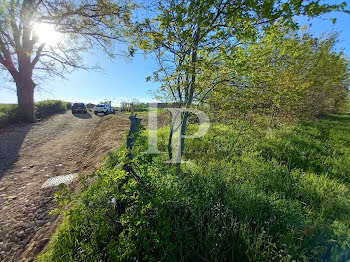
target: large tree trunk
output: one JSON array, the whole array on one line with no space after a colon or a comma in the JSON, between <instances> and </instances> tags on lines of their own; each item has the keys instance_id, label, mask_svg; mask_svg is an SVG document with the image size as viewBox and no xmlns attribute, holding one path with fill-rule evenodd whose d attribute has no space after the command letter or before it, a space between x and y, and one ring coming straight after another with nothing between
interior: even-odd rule
<instances>
[{"instance_id":1,"label":"large tree trunk","mask_svg":"<svg viewBox=\"0 0 350 262\"><path fill-rule=\"evenodd\" d=\"M29 78L19 77L19 78L16 82L17 90L18 104L21 116L24 122L35 122L36 118L35 119L34 102L34 90L36 85L31 78Z\"/></svg>"}]
</instances>

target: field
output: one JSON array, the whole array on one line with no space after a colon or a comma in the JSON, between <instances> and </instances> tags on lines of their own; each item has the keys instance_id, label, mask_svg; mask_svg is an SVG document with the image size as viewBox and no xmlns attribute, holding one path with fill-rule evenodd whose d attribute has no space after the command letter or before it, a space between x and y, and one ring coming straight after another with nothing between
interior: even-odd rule
<instances>
[{"instance_id":1,"label":"field","mask_svg":"<svg viewBox=\"0 0 350 262\"><path fill-rule=\"evenodd\" d=\"M232 125L213 124L208 134L200 139L188 139L184 159L191 161L180 168L164 163L167 159L165 155L149 155L140 153L147 150L147 130L139 134L134 152L135 157L132 164L142 180L127 173L121 169L129 161L125 157L125 149L117 150L109 156L105 165L92 174L93 184L83 180L83 191L77 196L72 196L66 188L55 195L61 206L56 212L62 212L64 219L45 253L40 256L40 261L132 261L182 261L348 261L350 257L350 194L349 190L350 176L350 115L339 114L312 121L305 121L297 125L259 131L253 126L244 128L240 136L239 131L244 123L238 121ZM159 133L159 148L165 152L168 128L163 128ZM191 124L189 131L195 130L196 126Z\"/></svg>"}]
</instances>

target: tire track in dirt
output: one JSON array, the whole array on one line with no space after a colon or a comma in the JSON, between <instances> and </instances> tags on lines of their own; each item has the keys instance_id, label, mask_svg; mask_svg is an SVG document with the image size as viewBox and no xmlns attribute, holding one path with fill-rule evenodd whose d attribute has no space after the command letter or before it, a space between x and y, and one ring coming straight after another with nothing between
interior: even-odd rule
<instances>
[{"instance_id":1,"label":"tire track in dirt","mask_svg":"<svg viewBox=\"0 0 350 262\"><path fill-rule=\"evenodd\" d=\"M33 261L36 255L40 253L48 242L57 225L57 217L48 213L55 207L54 194L58 187L41 189L41 185L49 178L72 173L86 174L92 172L102 164L102 158L121 145L124 141L125 133L129 126L128 115L124 113L102 117L91 115L81 115L73 116L70 112L54 116L42 122L33 124L16 126L0 130L0 261Z\"/></svg>"}]
</instances>

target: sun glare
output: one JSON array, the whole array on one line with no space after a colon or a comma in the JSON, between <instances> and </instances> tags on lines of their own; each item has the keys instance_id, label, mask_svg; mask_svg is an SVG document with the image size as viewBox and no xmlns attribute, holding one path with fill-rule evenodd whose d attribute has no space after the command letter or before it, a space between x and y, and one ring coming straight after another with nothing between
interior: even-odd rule
<instances>
[{"instance_id":1,"label":"sun glare","mask_svg":"<svg viewBox=\"0 0 350 262\"><path fill-rule=\"evenodd\" d=\"M44 43L48 45L53 46L57 44L60 40L62 38L62 34L56 31L53 25L49 24L40 23L36 24L35 23L34 30L35 34L39 37L39 42Z\"/></svg>"}]
</instances>

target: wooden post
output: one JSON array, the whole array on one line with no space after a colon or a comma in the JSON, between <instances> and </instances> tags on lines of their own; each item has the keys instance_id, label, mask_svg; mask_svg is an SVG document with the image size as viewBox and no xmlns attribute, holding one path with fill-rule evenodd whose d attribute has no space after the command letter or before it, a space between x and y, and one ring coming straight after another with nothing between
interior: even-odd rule
<instances>
[{"instance_id":1,"label":"wooden post","mask_svg":"<svg viewBox=\"0 0 350 262\"><path fill-rule=\"evenodd\" d=\"M127 157L131 160L133 159L132 150L133 147L136 140L136 136L137 131L142 119L135 116L130 116L129 118L131 122L130 129L127 138L127 147L129 151L127 155ZM127 163L123 165L122 169L124 170L135 177L141 184L144 184L140 176L136 173L134 169L130 164Z\"/></svg>"},{"instance_id":2,"label":"wooden post","mask_svg":"<svg viewBox=\"0 0 350 262\"><path fill-rule=\"evenodd\" d=\"M132 103L131 102L130 107L131 116L134 116L134 104Z\"/></svg>"},{"instance_id":3,"label":"wooden post","mask_svg":"<svg viewBox=\"0 0 350 262\"><path fill-rule=\"evenodd\" d=\"M141 118L137 118L136 116L130 116L129 118L131 122L130 127L130 129L127 138L127 147L129 151L128 155L129 159L132 159L133 157L131 151L133 147L136 140L136 136L135 136L137 132L139 126L142 120Z\"/></svg>"}]
</instances>

